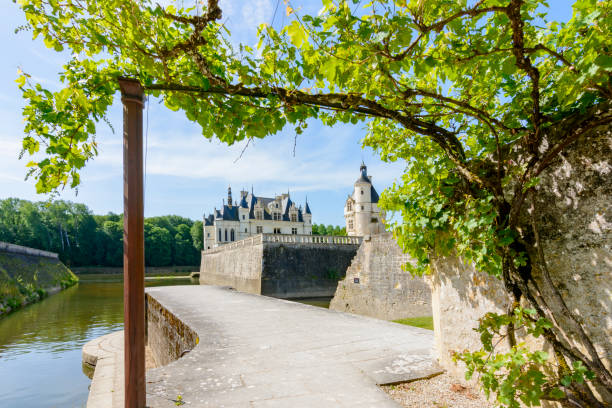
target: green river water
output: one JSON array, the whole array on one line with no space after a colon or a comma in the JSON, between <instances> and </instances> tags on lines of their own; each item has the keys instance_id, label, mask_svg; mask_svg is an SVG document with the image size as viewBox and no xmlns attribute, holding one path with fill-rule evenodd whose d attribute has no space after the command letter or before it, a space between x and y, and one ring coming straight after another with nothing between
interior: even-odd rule
<instances>
[{"instance_id":1,"label":"green river water","mask_svg":"<svg viewBox=\"0 0 612 408\"><path fill-rule=\"evenodd\" d=\"M87 399L90 380L83 371L81 359L81 348L89 340L123 328L123 282L104 277L101 281L90 281L82 279L80 283L40 302L26 307L0 319L0 408L62 408L85 407ZM160 279L146 282L146 286L160 286L194 284L198 280L180 279ZM329 299L304 299L299 301L321 307L328 307Z\"/></svg>"},{"instance_id":2,"label":"green river water","mask_svg":"<svg viewBox=\"0 0 612 408\"><path fill-rule=\"evenodd\" d=\"M123 328L123 282L109 279L99 282L82 281L78 284L40 302L26 307L0 319L0 408L40 408L55 407L60 408L85 407L87 399L90 380L83 372L81 358L81 347L89 340ZM147 286L181 285L197 283L194 279L161 279L146 282Z\"/></svg>"}]
</instances>

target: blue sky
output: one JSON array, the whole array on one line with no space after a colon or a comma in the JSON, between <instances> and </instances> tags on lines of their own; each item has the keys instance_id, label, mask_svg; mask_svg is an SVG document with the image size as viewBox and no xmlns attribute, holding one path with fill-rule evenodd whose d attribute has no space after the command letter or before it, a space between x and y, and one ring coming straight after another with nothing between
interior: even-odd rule
<instances>
[{"instance_id":1,"label":"blue sky","mask_svg":"<svg viewBox=\"0 0 612 408\"><path fill-rule=\"evenodd\" d=\"M257 195L270 196L290 190L293 200L303 204L307 195L313 214L313 223L344 225L343 212L344 201L359 173L359 165L364 159L379 193L403 173L404 163L382 163L371 149L362 149L360 141L366 133L363 125L340 125L330 128L311 121L305 132L298 136L294 155L294 133L289 126L281 133L251 143L238 161L245 142L229 146L203 138L199 127L190 122L180 113L170 111L152 99L144 113L148 121L145 210L145 216L176 214L197 219L221 206L221 200L226 197L227 186L231 185L236 197L240 189L253 187ZM14 82L19 67L50 89L59 87L58 74L65 59L60 54L45 48L41 41L32 41L29 32L13 33L16 27L24 23L24 19L16 4L5 0L0 6L0 55L4 56L0 64L0 198L15 197L32 200L43 200L47 198L36 194L33 180L24 181L26 162L18 160L23 129L21 110L23 104L19 90ZM99 156L88 163L83 173L78 195L74 191L66 189L59 198L84 203L97 214L122 212L122 185L121 106L116 102L108 116L116 129L115 135L105 124L98 127ZM256 28L259 23L273 21L276 28L288 21L282 0L276 13L277 0L227 0L221 2L226 24L236 41L254 45L256 41ZM571 0L552 0L551 19L566 20L571 16ZM304 7L292 6L302 13L317 13L320 1L303 1Z\"/></svg>"}]
</instances>

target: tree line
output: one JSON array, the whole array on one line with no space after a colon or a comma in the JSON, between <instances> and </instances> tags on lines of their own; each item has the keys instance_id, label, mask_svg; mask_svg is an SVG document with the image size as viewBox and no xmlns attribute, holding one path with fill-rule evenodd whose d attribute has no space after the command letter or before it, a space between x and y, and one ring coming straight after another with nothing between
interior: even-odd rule
<instances>
[{"instance_id":1,"label":"tree line","mask_svg":"<svg viewBox=\"0 0 612 408\"><path fill-rule=\"evenodd\" d=\"M0 200L0 241L16 244L58 253L61 260L66 264L72 266L123 266L123 215L111 213L104 215L96 215L85 205L68 201L34 202L13 198ZM144 223L145 243L145 261L147 266L198 265L200 261L200 251L202 247L202 222L174 215L158 216L146 218Z\"/></svg>"},{"instance_id":2,"label":"tree line","mask_svg":"<svg viewBox=\"0 0 612 408\"><path fill-rule=\"evenodd\" d=\"M330 225L325 226L324 224L312 224L312 235L324 235L341 236L345 236L347 235L345 227L336 226Z\"/></svg>"}]
</instances>

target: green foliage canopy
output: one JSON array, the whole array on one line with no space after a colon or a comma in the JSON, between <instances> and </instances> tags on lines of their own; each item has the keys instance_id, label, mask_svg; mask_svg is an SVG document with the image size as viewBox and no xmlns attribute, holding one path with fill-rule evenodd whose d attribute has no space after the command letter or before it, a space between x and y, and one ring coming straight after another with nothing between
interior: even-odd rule
<instances>
[{"instance_id":1,"label":"green foliage canopy","mask_svg":"<svg viewBox=\"0 0 612 408\"><path fill-rule=\"evenodd\" d=\"M516 301L526 300L535 311L534 319L543 327L551 314L545 294L531 282L527 246L536 247L537 242L519 226L526 199L535 192L540 175L565 148L594 129L611 122L612 73L612 3L608 1L576 0L572 17L566 24L547 20L545 0L394 0L375 0L360 8L360 1L325 0L319 16L296 16L282 31L262 24L258 50L242 45L234 48L221 21L222 13L217 0L209 0L206 9L159 6L148 0L65 0L19 0L27 21L26 29L57 51L68 49L72 55L60 77L64 88L54 93L45 89L24 72L17 81L28 104L24 110L27 136L23 139L23 154L33 155L28 172L38 178L37 191L48 192L65 185L78 186L80 169L96 154L95 132L117 92L117 76L137 77L151 95L161 98L169 109L183 111L188 119L201 125L205 137L216 137L227 143L274 134L290 123L300 134L310 117L328 124L365 122L369 131L363 143L376 149L385 160L405 160L408 168L399 181L381 195L380 206L400 214L390 226L401 246L415 258L414 273L427 273L431 256L456 252L481 270L501 278ZM567 372L584 365L608 389L612 389L612 373L604 367L588 338L583 339L588 356L567 343L556 334L564 330L553 321L541 331L560 357L570 362ZM520 381L520 375L504 383L538 396L533 400L571 398L591 404L588 394L577 380L563 386L564 396L542 388L548 381ZM517 365L519 370L543 365L541 354L518 353L526 363ZM492 360L481 361L481 367L502 372L518 368L507 364L488 365ZM500 403L516 407L516 396L511 395ZM569 313L569 319L577 329L581 323ZM511 328L514 321L501 319Z\"/></svg>"}]
</instances>

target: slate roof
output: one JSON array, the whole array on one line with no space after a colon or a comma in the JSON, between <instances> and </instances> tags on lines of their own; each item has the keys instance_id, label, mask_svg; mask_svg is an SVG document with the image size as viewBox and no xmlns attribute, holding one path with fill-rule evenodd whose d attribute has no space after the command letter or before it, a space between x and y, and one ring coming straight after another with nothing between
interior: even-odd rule
<instances>
[{"instance_id":1,"label":"slate roof","mask_svg":"<svg viewBox=\"0 0 612 408\"><path fill-rule=\"evenodd\" d=\"M371 181L368 175L367 174L367 167L363 161L360 167L360 176L355 182L355 184L360 182L364 182L370 184L371 184Z\"/></svg>"},{"instance_id":2,"label":"slate roof","mask_svg":"<svg viewBox=\"0 0 612 408\"><path fill-rule=\"evenodd\" d=\"M374 203L378 203L379 199L379 196L377 192L371 182L370 178L367 174L367 169L366 165L362 162L360 169L360 177L356 180L355 184L357 183L364 182L370 184L371 188L371 202Z\"/></svg>"},{"instance_id":3,"label":"slate roof","mask_svg":"<svg viewBox=\"0 0 612 408\"><path fill-rule=\"evenodd\" d=\"M371 191L371 202L374 203L378 203L379 199L379 196L373 185L372 184Z\"/></svg>"},{"instance_id":4,"label":"slate roof","mask_svg":"<svg viewBox=\"0 0 612 408\"><path fill-rule=\"evenodd\" d=\"M355 183L364 182L370 184L371 184L371 182L367 175L367 171L365 170L364 169L361 173L360 177L355 181Z\"/></svg>"},{"instance_id":5,"label":"slate roof","mask_svg":"<svg viewBox=\"0 0 612 408\"><path fill-rule=\"evenodd\" d=\"M240 215L239 208L248 209L248 215L249 219L256 219L254 209L257 204L261 204L264 210L263 217L264 220L272 220L273 218L268 207L270 203L276 200L273 198L255 196L252 192L242 196L239 204L230 206L225 203L220 210L215 209L213 213L205 218L206 225L213 225L215 219L234 221L240 221ZM293 203L289 196L284 196L280 203L279 209L282 221L290 221L290 209ZM298 222L303 222L303 214L300 206L297 210ZM310 207L306 203L306 214L311 214Z\"/></svg>"}]
</instances>

